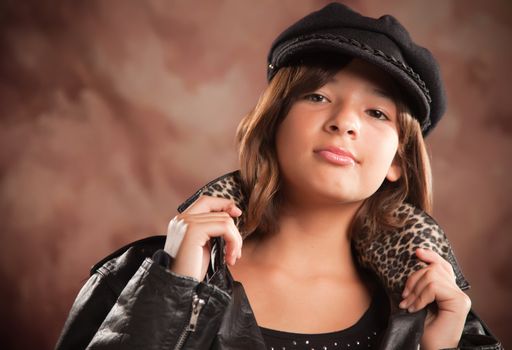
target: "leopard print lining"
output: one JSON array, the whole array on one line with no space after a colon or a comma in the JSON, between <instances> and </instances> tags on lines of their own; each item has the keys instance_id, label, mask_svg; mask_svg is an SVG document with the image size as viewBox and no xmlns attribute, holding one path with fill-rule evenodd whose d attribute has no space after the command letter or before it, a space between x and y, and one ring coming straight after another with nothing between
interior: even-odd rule
<instances>
[{"instance_id":1,"label":"leopard print lining","mask_svg":"<svg viewBox=\"0 0 512 350\"><path fill-rule=\"evenodd\" d=\"M457 285L463 290L471 288L464 277L454 255L450 244L445 234L435 220L423 211L409 204L405 203L393 214L404 220L404 226L398 230L384 232L371 241L365 230L354 236L352 243L357 254L357 259L362 266L374 271L383 282L387 289L396 295L401 293L409 276L415 271L427 266L413 254L416 248L428 248L438 253L452 265L456 278ZM206 195L224 198L233 200L242 211L246 208L245 199L240 186L241 180L239 171L235 171L217 178L205 185L187 200L178 209L179 213L183 211L201 195ZM238 218L234 218L236 226L241 228L244 218L243 214Z\"/></svg>"},{"instance_id":2,"label":"leopard print lining","mask_svg":"<svg viewBox=\"0 0 512 350\"><path fill-rule=\"evenodd\" d=\"M417 258L414 252L417 248L425 248L433 250L451 263L455 273L457 283L461 289L468 289L469 285L463 276L458 263L457 263L448 239L443 231L433 218L423 211L407 203L403 203L393 214L404 220L404 224L401 229L390 231L384 231L372 240L365 228L354 237L353 243L358 253L358 259L363 266L369 267L383 279L387 287L396 293L401 293L407 279L413 272L428 265Z\"/></svg>"}]
</instances>

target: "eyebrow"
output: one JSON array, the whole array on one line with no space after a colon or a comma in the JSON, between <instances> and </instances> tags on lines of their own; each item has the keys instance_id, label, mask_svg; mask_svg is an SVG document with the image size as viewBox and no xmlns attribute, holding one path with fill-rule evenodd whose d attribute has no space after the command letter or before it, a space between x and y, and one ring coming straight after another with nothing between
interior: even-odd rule
<instances>
[{"instance_id":1,"label":"eyebrow","mask_svg":"<svg viewBox=\"0 0 512 350\"><path fill-rule=\"evenodd\" d=\"M384 90L377 88L372 88L368 90L373 93L375 95L386 98L394 102L394 99L392 94Z\"/></svg>"},{"instance_id":2,"label":"eyebrow","mask_svg":"<svg viewBox=\"0 0 512 350\"><path fill-rule=\"evenodd\" d=\"M388 99L392 102L395 102L395 99L392 93L389 92L380 88L375 87L371 87L366 90L374 95ZM334 77L332 77L328 80L327 85L328 83L332 83L336 84L340 81Z\"/></svg>"}]
</instances>

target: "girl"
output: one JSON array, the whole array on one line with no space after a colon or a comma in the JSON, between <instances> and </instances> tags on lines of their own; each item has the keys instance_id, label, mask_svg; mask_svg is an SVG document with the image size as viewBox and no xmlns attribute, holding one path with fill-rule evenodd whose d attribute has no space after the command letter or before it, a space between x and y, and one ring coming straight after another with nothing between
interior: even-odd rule
<instances>
[{"instance_id":1,"label":"girl","mask_svg":"<svg viewBox=\"0 0 512 350\"><path fill-rule=\"evenodd\" d=\"M61 349L350 349L357 348L392 349L438 349L453 348L476 349L501 349L500 344L471 308L471 300L462 290L468 288L444 235L431 233L438 228L425 213L431 210L430 170L423 139L440 119L446 106L438 66L429 52L413 43L405 29L390 15L375 19L362 16L335 2L293 24L275 40L269 53L268 78L271 82L253 111L242 120L237 132L241 169L213 180L180 206L166 237L153 237L130 244L94 266L92 275L76 299L57 346ZM433 249L414 249L421 246Z\"/></svg>"}]
</instances>

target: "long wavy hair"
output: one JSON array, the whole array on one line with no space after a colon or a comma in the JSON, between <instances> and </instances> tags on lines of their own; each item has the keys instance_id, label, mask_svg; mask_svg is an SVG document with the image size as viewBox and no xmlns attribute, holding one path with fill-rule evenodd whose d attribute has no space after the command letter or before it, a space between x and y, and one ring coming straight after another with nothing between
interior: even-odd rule
<instances>
[{"instance_id":1,"label":"long wavy hair","mask_svg":"<svg viewBox=\"0 0 512 350\"><path fill-rule=\"evenodd\" d=\"M280 69L266 88L253 110L241 120L236 133L236 141L238 146L242 189L247 199L246 215L241 231L244 238L254 233L263 234L271 234L278 230L278 214L281 201L280 185L281 180L275 145L275 137L278 126L288 113L293 103L303 94L313 91L326 84L330 79L351 60L340 61L339 57L335 60L326 58L321 61L308 62ZM385 179L377 191L364 201L353 219L349 235L356 234L365 224L370 236L387 229L398 228L402 223L392 214L404 201L430 213L432 208L431 169L419 123L411 114L406 102L395 96L398 112L399 145L396 156L403 174L398 181L392 182Z\"/></svg>"}]
</instances>

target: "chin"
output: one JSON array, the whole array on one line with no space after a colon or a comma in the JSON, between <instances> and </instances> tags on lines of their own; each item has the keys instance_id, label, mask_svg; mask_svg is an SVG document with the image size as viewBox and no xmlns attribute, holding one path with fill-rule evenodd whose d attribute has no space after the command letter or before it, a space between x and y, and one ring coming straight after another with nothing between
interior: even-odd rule
<instances>
[{"instance_id":1,"label":"chin","mask_svg":"<svg viewBox=\"0 0 512 350\"><path fill-rule=\"evenodd\" d=\"M320 186L317 184L312 191L315 193L311 196L323 199L322 202L327 202L335 204L360 202L365 199L361 195L361 194L353 191L354 186L346 185L348 184L333 183L331 184L325 183Z\"/></svg>"},{"instance_id":2,"label":"chin","mask_svg":"<svg viewBox=\"0 0 512 350\"><path fill-rule=\"evenodd\" d=\"M353 204L362 202L365 198L362 198L358 196L348 195L338 193L330 197L330 201L336 204Z\"/></svg>"}]
</instances>

